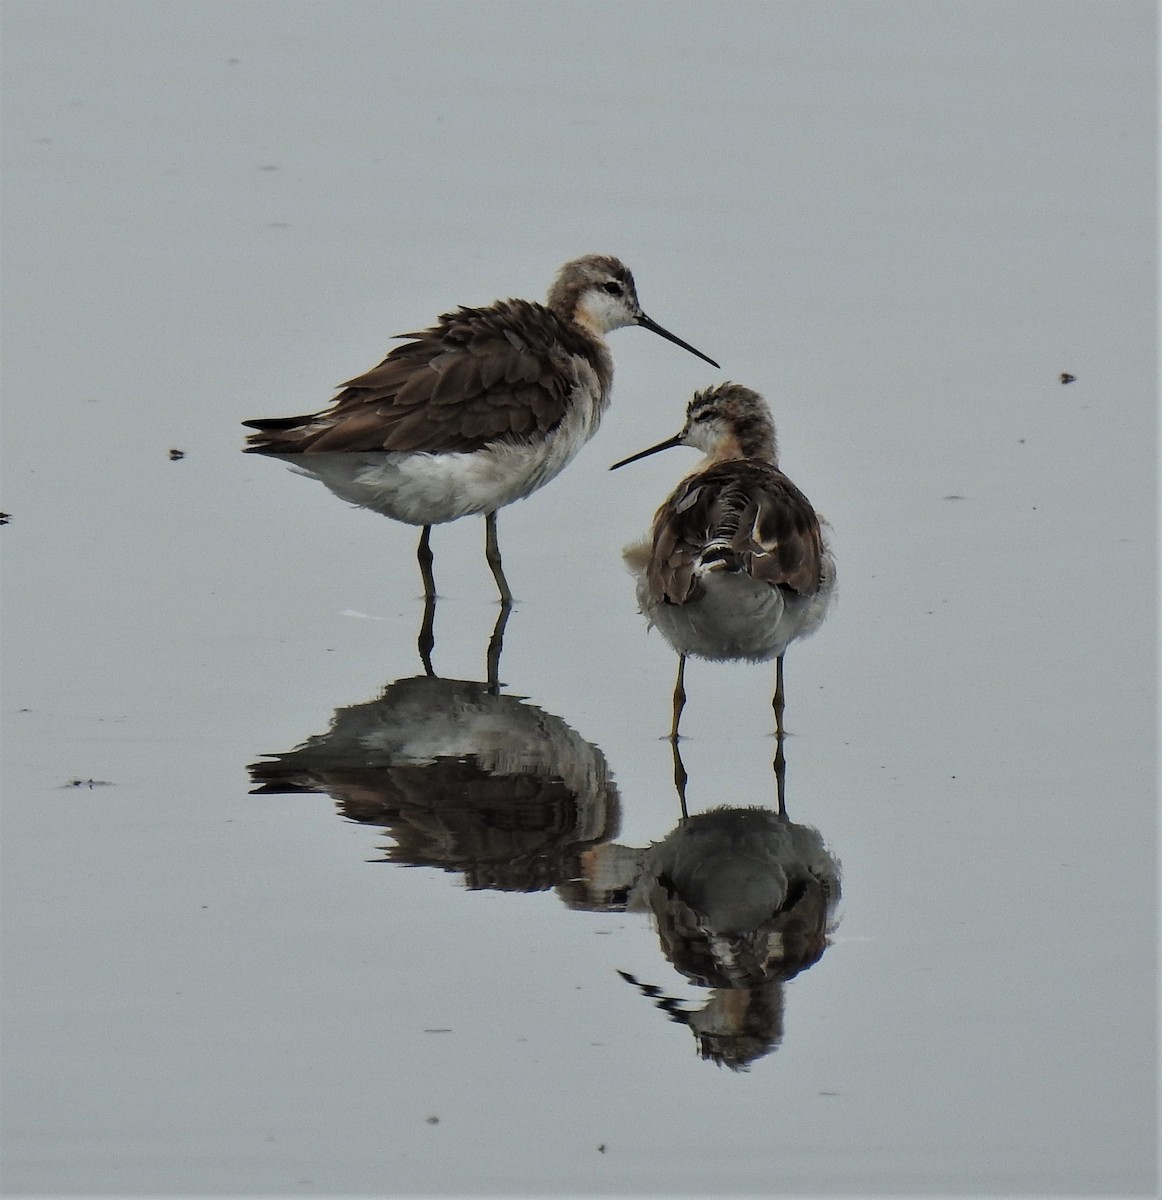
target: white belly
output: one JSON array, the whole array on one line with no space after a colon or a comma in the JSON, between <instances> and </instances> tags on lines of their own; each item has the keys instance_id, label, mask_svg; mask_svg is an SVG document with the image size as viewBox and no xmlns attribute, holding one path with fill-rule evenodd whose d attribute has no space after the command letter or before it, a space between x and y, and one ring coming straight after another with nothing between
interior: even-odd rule
<instances>
[{"instance_id":1,"label":"white belly","mask_svg":"<svg viewBox=\"0 0 1162 1200\"><path fill-rule=\"evenodd\" d=\"M383 452L329 453L279 456L297 472L322 481L335 494L353 504L406 523L425 526L447 522L468 515L489 513L532 493L556 476L574 457L596 430L600 415L590 404L577 404L551 436L529 443L494 443L476 452L439 454Z\"/></svg>"},{"instance_id":2,"label":"white belly","mask_svg":"<svg viewBox=\"0 0 1162 1200\"><path fill-rule=\"evenodd\" d=\"M699 575L706 590L699 599L680 605L653 602L644 572L635 569L638 601L642 611L677 653L717 661L737 660L768 661L782 655L791 642L815 632L824 620L834 594L835 575L833 558L825 551L821 586L813 596L805 597L784 589L756 581L744 572L704 568ZM632 550L628 559L634 563Z\"/></svg>"}]
</instances>

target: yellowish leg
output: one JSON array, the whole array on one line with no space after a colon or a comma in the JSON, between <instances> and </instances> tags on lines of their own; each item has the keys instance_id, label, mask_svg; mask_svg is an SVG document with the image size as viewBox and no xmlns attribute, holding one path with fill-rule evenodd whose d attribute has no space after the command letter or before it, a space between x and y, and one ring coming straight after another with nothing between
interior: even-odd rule
<instances>
[{"instance_id":1,"label":"yellowish leg","mask_svg":"<svg viewBox=\"0 0 1162 1200\"><path fill-rule=\"evenodd\" d=\"M686 797L686 786L688 778L680 753L677 738L671 740L673 758L674 780L679 800L682 820L688 820Z\"/></svg>"},{"instance_id":2,"label":"yellowish leg","mask_svg":"<svg viewBox=\"0 0 1162 1200\"><path fill-rule=\"evenodd\" d=\"M679 736L679 721L686 699L686 693L684 687L684 674L686 659L686 655L680 654L677 676L673 696L673 714L670 740L676 743Z\"/></svg>"},{"instance_id":3,"label":"yellowish leg","mask_svg":"<svg viewBox=\"0 0 1162 1200\"><path fill-rule=\"evenodd\" d=\"M784 735L776 734L777 747L773 765L775 775L778 807L778 813L780 817L785 819L787 815L785 803L785 776L786 764L784 752Z\"/></svg>"}]
</instances>

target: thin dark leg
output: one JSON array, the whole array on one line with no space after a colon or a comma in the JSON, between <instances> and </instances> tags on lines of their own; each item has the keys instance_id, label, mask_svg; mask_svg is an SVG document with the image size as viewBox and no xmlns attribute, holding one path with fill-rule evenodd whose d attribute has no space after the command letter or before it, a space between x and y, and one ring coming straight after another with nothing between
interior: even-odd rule
<instances>
[{"instance_id":1,"label":"thin dark leg","mask_svg":"<svg viewBox=\"0 0 1162 1200\"><path fill-rule=\"evenodd\" d=\"M776 687L773 700L773 706L776 724L776 736L782 738L785 732L783 723L784 707L783 656L779 655L777 659L776 676Z\"/></svg>"},{"instance_id":2,"label":"thin dark leg","mask_svg":"<svg viewBox=\"0 0 1162 1200\"><path fill-rule=\"evenodd\" d=\"M682 820L688 820L686 797L686 786L688 778L680 753L677 738L671 740L674 772L674 780L679 800Z\"/></svg>"},{"instance_id":3,"label":"thin dark leg","mask_svg":"<svg viewBox=\"0 0 1162 1200\"><path fill-rule=\"evenodd\" d=\"M500 551L498 546L496 512L485 513L486 525L486 559L492 571L500 593L502 604L511 604L513 597L506 580L502 568Z\"/></svg>"},{"instance_id":4,"label":"thin dark leg","mask_svg":"<svg viewBox=\"0 0 1162 1200\"><path fill-rule=\"evenodd\" d=\"M433 572L432 568L434 559L430 546L431 525L424 526L417 550L417 557L424 585L424 599L434 601L436 597L436 592Z\"/></svg>"},{"instance_id":5,"label":"thin dark leg","mask_svg":"<svg viewBox=\"0 0 1162 1200\"><path fill-rule=\"evenodd\" d=\"M775 775L778 806L778 814L781 818L786 819L785 792L785 778L786 764L784 752L784 736L777 733L777 747L773 765Z\"/></svg>"},{"instance_id":6,"label":"thin dark leg","mask_svg":"<svg viewBox=\"0 0 1162 1200\"><path fill-rule=\"evenodd\" d=\"M496 623L489 643L487 655L487 671L488 691L492 694L498 694L500 689L499 674L500 659L503 648L503 635L512 607L511 603L502 600Z\"/></svg>"},{"instance_id":7,"label":"thin dark leg","mask_svg":"<svg viewBox=\"0 0 1162 1200\"><path fill-rule=\"evenodd\" d=\"M676 743L679 736L678 732L680 717L686 701L686 693L684 687L684 673L686 658L685 654L680 654L678 670L673 696L673 716L670 740Z\"/></svg>"},{"instance_id":8,"label":"thin dark leg","mask_svg":"<svg viewBox=\"0 0 1162 1200\"><path fill-rule=\"evenodd\" d=\"M423 618L417 642L417 647L426 675L433 678L435 674L432 664L431 657L434 646L434 623L436 604L436 595L426 595Z\"/></svg>"}]
</instances>

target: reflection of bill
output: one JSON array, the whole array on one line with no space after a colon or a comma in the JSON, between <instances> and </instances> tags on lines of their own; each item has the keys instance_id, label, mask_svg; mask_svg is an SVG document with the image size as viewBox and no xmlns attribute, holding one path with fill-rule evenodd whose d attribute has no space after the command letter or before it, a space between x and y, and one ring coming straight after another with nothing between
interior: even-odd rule
<instances>
[{"instance_id":1,"label":"reflection of bill","mask_svg":"<svg viewBox=\"0 0 1162 1200\"><path fill-rule=\"evenodd\" d=\"M676 1021L690 1026L703 1057L739 1070L779 1046L783 1035L783 983L820 961L834 927L840 894L840 868L816 829L791 822L784 813L760 808L724 807L683 819L667 837L643 850L612 844L595 847L582 855L582 879L567 892L572 907L650 912L664 953L674 967L696 985L714 990L702 1009L693 1009L624 971L619 972ZM685 774L675 746L676 772L683 815Z\"/></svg>"},{"instance_id":2,"label":"reflection of bill","mask_svg":"<svg viewBox=\"0 0 1162 1200\"><path fill-rule=\"evenodd\" d=\"M258 793L319 792L330 793L347 819L382 827L394 841L384 861L437 867L463 873L469 887L532 891L549 888L573 876L577 856L587 847L616 836L620 813L618 794L603 754L560 719L516 697L496 694L488 684L423 676L396 680L375 701L336 710L329 730L292 750L249 766Z\"/></svg>"},{"instance_id":3,"label":"reflection of bill","mask_svg":"<svg viewBox=\"0 0 1162 1200\"><path fill-rule=\"evenodd\" d=\"M839 865L815 829L789 821L783 803L785 762L780 752L774 762L779 808L725 807L689 817L686 807L686 773L673 743L681 821L666 837L643 848L616 844L621 805L605 757L563 721L514 696L500 695L488 684L423 676L394 681L373 701L336 710L329 729L293 750L253 763L249 769L257 794L327 792L347 819L380 827L393 839L383 861L460 873L469 888L532 892L553 888L573 910L649 912L656 925L664 955L692 984L712 990L702 1008L693 1008L623 971L623 975L676 1021L691 1027L703 1057L739 1070L777 1047L783 1036L783 984L824 955L840 895Z\"/></svg>"}]
</instances>

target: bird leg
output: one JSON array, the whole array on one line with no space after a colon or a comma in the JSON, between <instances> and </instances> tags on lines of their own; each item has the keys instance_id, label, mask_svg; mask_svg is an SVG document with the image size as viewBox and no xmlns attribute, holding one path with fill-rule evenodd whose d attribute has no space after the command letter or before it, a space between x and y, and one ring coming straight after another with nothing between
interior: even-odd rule
<instances>
[{"instance_id":1,"label":"bird leg","mask_svg":"<svg viewBox=\"0 0 1162 1200\"><path fill-rule=\"evenodd\" d=\"M435 677L435 673L432 665L431 656L434 646L434 623L436 604L436 598L434 594L425 596L424 614L417 642L417 647L425 673L429 677Z\"/></svg>"},{"instance_id":2,"label":"bird leg","mask_svg":"<svg viewBox=\"0 0 1162 1200\"><path fill-rule=\"evenodd\" d=\"M783 722L784 708L783 655L779 655L777 659L776 674L776 687L772 703L776 724L776 737L781 739L785 734Z\"/></svg>"},{"instance_id":3,"label":"bird leg","mask_svg":"<svg viewBox=\"0 0 1162 1200\"><path fill-rule=\"evenodd\" d=\"M488 692L494 695L499 694L500 687L499 676L500 659L503 648L503 634L510 614L512 610L512 603L502 600L499 614L490 639L487 654L487 680Z\"/></svg>"},{"instance_id":4,"label":"bird leg","mask_svg":"<svg viewBox=\"0 0 1162 1200\"><path fill-rule=\"evenodd\" d=\"M431 525L424 525L417 551L417 557L424 585L424 599L434 601L436 597L434 577L432 569L434 557L430 547Z\"/></svg>"},{"instance_id":5,"label":"bird leg","mask_svg":"<svg viewBox=\"0 0 1162 1200\"><path fill-rule=\"evenodd\" d=\"M496 511L485 513L486 527L486 559L492 571L500 593L502 604L511 604L513 597L506 580L502 569L501 558L497 537L497 530Z\"/></svg>"},{"instance_id":6,"label":"bird leg","mask_svg":"<svg viewBox=\"0 0 1162 1200\"><path fill-rule=\"evenodd\" d=\"M787 816L785 804L785 778L786 762L784 752L784 735L776 734L777 746L773 766L776 782L776 787L779 817L785 820Z\"/></svg>"},{"instance_id":7,"label":"bird leg","mask_svg":"<svg viewBox=\"0 0 1162 1200\"><path fill-rule=\"evenodd\" d=\"M685 654L680 654L678 670L673 696L673 713L672 726L669 739L676 744L679 736L678 731L680 718L686 699L686 695L684 687L684 673L686 658Z\"/></svg>"},{"instance_id":8,"label":"bird leg","mask_svg":"<svg viewBox=\"0 0 1162 1200\"><path fill-rule=\"evenodd\" d=\"M671 742L673 758L674 780L680 804L681 816L683 821L688 820L688 815L686 799L686 786L688 778L681 756L677 739L672 739Z\"/></svg>"}]
</instances>

